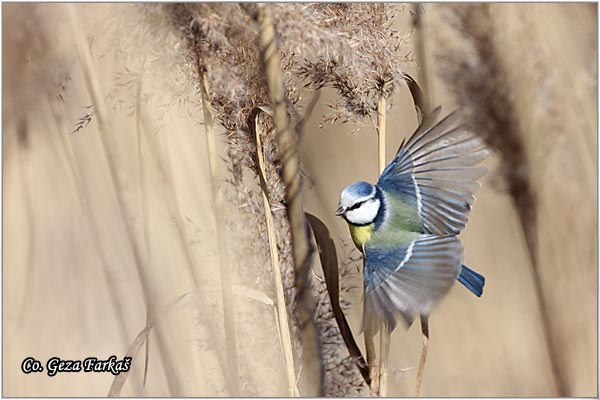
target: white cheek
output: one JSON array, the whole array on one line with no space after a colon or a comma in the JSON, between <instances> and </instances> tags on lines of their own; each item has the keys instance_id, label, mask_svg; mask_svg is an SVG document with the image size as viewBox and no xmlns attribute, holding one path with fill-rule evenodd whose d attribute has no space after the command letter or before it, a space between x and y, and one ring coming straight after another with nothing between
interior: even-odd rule
<instances>
[{"instance_id":1,"label":"white cheek","mask_svg":"<svg viewBox=\"0 0 600 400\"><path fill-rule=\"evenodd\" d=\"M379 199L374 199L376 200L368 201L358 208L353 210L347 211L346 216L347 220L352 223L361 225L370 223L374 221L376 217L379 210L380 204Z\"/></svg>"}]
</instances>

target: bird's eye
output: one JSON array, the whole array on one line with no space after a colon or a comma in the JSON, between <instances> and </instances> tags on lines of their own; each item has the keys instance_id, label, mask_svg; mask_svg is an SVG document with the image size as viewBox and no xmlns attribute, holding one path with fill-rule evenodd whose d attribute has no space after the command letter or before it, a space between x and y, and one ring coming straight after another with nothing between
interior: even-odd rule
<instances>
[{"instance_id":1,"label":"bird's eye","mask_svg":"<svg viewBox=\"0 0 600 400\"><path fill-rule=\"evenodd\" d=\"M364 204L365 201L361 201L361 202L356 203L349 207L346 211L350 211L358 208L363 204Z\"/></svg>"}]
</instances>

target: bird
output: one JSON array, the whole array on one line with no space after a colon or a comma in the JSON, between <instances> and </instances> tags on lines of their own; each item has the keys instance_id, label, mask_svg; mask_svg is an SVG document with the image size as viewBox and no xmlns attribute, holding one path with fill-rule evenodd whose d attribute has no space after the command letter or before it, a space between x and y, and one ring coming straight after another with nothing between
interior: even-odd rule
<instances>
[{"instance_id":1,"label":"bird","mask_svg":"<svg viewBox=\"0 0 600 400\"><path fill-rule=\"evenodd\" d=\"M432 309L449 291L456 279L478 298L482 295L485 279L483 275L463 264L463 246L458 236L464 228L475 200L474 193L480 186L479 180L486 172L486 167L477 165L491 153L482 138L470 131L460 123L461 110L457 109L434 124L442 110L438 106L426 117L408 140L402 142L393 160L384 168L376 184L360 181L343 188L336 214L347 222L353 243L364 256L363 280L364 286L363 330L376 333L384 321L389 332L394 330L398 320L403 320L408 328L418 314L421 318L424 341L422 360L423 365L429 333L427 321ZM418 377L417 394L421 384Z\"/></svg>"}]
</instances>

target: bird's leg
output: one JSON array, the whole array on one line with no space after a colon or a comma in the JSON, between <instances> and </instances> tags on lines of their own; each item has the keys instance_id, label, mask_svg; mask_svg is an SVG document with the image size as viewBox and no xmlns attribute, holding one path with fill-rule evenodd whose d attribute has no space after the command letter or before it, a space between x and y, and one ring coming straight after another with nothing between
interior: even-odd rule
<instances>
[{"instance_id":1,"label":"bird's leg","mask_svg":"<svg viewBox=\"0 0 600 400\"><path fill-rule=\"evenodd\" d=\"M418 371L417 375L416 390L416 397L420 397L420 392L422 381L423 373L425 365L427 355L429 336L428 316L420 315L421 324L421 328L423 337L423 344L421 357Z\"/></svg>"},{"instance_id":2,"label":"bird's leg","mask_svg":"<svg viewBox=\"0 0 600 400\"><path fill-rule=\"evenodd\" d=\"M369 371L370 385L371 396L378 396L379 392L379 371L374 342L374 334L371 326L366 327L364 332L366 353L368 367Z\"/></svg>"},{"instance_id":3,"label":"bird's leg","mask_svg":"<svg viewBox=\"0 0 600 400\"><path fill-rule=\"evenodd\" d=\"M387 321L384 317L381 322L380 331L380 348L379 371L379 397L387 397L387 365L389 358L389 345L390 333L388 327Z\"/></svg>"}]
</instances>

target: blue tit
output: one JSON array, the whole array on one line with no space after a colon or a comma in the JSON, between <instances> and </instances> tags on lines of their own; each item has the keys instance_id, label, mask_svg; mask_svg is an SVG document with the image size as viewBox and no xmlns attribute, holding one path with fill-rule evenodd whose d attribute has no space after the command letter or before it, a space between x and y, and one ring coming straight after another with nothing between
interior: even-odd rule
<instances>
[{"instance_id":1,"label":"blue tit","mask_svg":"<svg viewBox=\"0 0 600 400\"><path fill-rule=\"evenodd\" d=\"M393 330L401 316L409 327L418 313L425 321L435 304L447 294L455 279L477 296L481 296L485 280L482 275L463 265L463 247L457 236L465 226L475 198L473 194L481 185L477 182L486 172L486 168L476 165L490 154L483 141L458 123L460 113L456 110L431 127L422 124L406 142L401 145L396 156L384 170L375 185L365 182L357 182L345 188L342 192L336 215L342 216L348 224L353 243L365 255L363 328L377 332L381 320L385 318L389 331ZM436 108L427 120L436 119L442 109Z\"/></svg>"}]
</instances>

